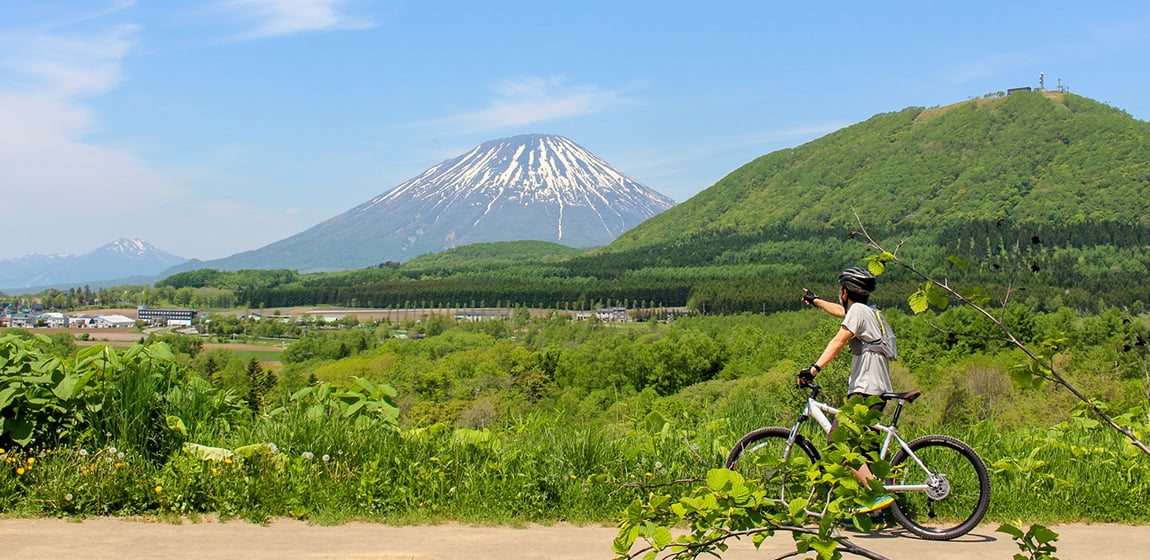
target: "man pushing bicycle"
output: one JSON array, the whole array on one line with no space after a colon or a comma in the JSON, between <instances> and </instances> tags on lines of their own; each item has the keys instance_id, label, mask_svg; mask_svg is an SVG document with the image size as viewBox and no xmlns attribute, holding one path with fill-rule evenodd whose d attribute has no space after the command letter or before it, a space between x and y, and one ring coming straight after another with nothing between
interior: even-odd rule
<instances>
[{"instance_id":1,"label":"man pushing bicycle","mask_svg":"<svg viewBox=\"0 0 1150 560\"><path fill-rule=\"evenodd\" d=\"M863 268L853 267L845 270L839 275L839 303L824 300L804 287L803 302L809 306L815 306L833 316L843 319L839 332L830 340L820 356L807 368L802 369L798 375L798 386L807 386L845 347L849 347L852 357L847 398L859 396L865 398L893 392L888 361L898 359L895 334L880 312L868 304L869 295L876 287L876 277ZM860 508L854 513L866 513L882 509L894 502L894 498L888 495L879 497L874 503ZM855 474L862 481L873 478L866 466ZM883 410L885 400L871 406L877 410ZM832 435L838 421L837 417L832 424Z\"/></svg>"}]
</instances>

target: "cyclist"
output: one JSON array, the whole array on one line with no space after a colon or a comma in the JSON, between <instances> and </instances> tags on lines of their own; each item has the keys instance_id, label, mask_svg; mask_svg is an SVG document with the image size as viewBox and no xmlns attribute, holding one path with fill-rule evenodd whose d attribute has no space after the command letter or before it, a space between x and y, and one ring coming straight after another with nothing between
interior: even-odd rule
<instances>
[{"instance_id":1,"label":"cyclist","mask_svg":"<svg viewBox=\"0 0 1150 560\"><path fill-rule=\"evenodd\" d=\"M863 268L854 267L844 270L839 276L839 303L824 300L804 287L802 299L807 306L815 306L833 316L843 319L839 332L831 339L818 359L798 374L798 385L803 386L810 384L814 377L834 359L845 346L853 353L849 380L848 398L856 396L877 396L893 391L890 376L889 360L897 359L897 347L893 331L877 309L868 305L869 294L876 288L876 278ZM881 496L872 504L858 508L854 513L867 513L883 509L894 502L893 496ZM856 475L863 482L874 477L865 465ZM886 402L879 402L871 407L881 411ZM838 423L837 417L832 424L832 434Z\"/></svg>"}]
</instances>

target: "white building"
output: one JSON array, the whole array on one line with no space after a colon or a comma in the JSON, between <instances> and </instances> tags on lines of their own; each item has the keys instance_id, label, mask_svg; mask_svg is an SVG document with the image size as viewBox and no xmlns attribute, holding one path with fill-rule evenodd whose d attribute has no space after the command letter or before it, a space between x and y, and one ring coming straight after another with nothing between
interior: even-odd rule
<instances>
[{"instance_id":1,"label":"white building","mask_svg":"<svg viewBox=\"0 0 1150 560\"><path fill-rule=\"evenodd\" d=\"M39 318L48 328L66 328L68 322L66 317L62 313L54 312L47 312L41 314Z\"/></svg>"},{"instance_id":2,"label":"white building","mask_svg":"<svg viewBox=\"0 0 1150 560\"><path fill-rule=\"evenodd\" d=\"M136 320L122 315L99 315L95 317L93 326L96 328L134 328L136 325Z\"/></svg>"}]
</instances>

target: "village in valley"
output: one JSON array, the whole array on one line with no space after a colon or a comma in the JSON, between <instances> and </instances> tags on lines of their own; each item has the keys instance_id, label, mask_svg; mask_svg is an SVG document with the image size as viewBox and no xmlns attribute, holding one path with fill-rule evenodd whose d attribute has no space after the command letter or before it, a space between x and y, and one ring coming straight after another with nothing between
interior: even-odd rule
<instances>
[{"instance_id":1,"label":"village in valley","mask_svg":"<svg viewBox=\"0 0 1150 560\"><path fill-rule=\"evenodd\" d=\"M134 318L121 314L110 314L64 313L44 310L42 304L36 303L28 307L20 307L5 303L0 303L0 328L74 328L111 329L134 328L143 326L166 327L190 327L200 314L197 310L175 309L152 309L145 306L138 307Z\"/></svg>"}]
</instances>

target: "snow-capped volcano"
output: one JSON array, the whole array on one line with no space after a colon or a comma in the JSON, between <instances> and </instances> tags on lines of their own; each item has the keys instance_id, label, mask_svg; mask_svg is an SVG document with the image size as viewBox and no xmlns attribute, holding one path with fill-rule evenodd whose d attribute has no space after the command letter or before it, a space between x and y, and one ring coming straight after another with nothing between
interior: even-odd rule
<instances>
[{"instance_id":1,"label":"snow-capped volcano","mask_svg":"<svg viewBox=\"0 0 1150 560\"><path fill-rule=\"evenodd\" d=\"M673 205L673 201L630 178L565 137L549 135L525 135L486 142L465 154L436 166L352 211L369 214L375 209L421 202L430 205L428 214L438 214L439 219L429 221L413 216L412 224L433 225L444 217L462 214L475 218L468 223L456 224L444 239L444 248L450 248L468 236L463 228L484 229L484 220L501 220L505 211L518 213L524 209L534 209L535 219L545 218L552 231L539 226L531 229L545 235L540 239L575 246L604 245L625 231ZM501 241L506 239L483 239L487 241Z\"/></svg>"},{"instance_id":2,"label":"snow-capped volcano","mask_svg":"<svg viewBox=\"0 0 1150 560\"><path fill-rule=\"evenodd\" d=\"M605 245L627 230L673 205L673 201L627 176L565 137L534 134L489 141L438 165L359 206L296 235L253 251L202 264L216 269L265 268L294 268L302 271L359 268L387 261L404 261L418 255L478 242L533 240L550 241L574 247Z\"/></svg>"}]
</instances>

